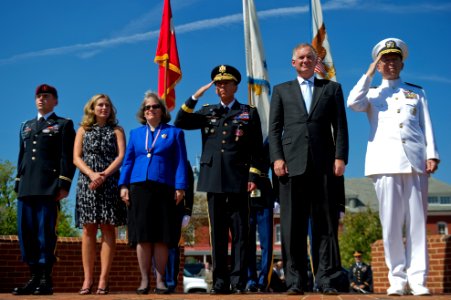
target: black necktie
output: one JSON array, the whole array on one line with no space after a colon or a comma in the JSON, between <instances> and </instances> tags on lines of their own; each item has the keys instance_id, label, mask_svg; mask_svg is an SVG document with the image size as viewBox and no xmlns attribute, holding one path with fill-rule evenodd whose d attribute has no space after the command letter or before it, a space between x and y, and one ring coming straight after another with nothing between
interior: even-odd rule
<instances>
[{"instance_id":1,"label":"black necktie","mask_svg":"<svg viewBox=\"0 0 451 300\"><path fill-rule=\"evenodd\" d=\"M229 111L229 108L230 107L226 106L224 108L224 112L226 115Z\"/></svg>"},{"instance_id":2,"label":"black necktie","mask_svg":"<svg viewBox=\"0 0 451 300\"><path fill-rule=\"evenodd\" d=\"M46 121L44 117L41 116L38 121L38 124L40 127L44 125Z\"/></svg>"}]
</instances>

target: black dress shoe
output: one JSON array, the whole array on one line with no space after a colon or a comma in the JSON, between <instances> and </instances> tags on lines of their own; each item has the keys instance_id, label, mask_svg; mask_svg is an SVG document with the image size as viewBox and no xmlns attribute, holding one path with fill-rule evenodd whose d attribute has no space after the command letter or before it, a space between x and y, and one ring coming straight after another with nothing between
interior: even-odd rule
<instances>
[{"instance_id":1,"label":"black dress shoe","mask_svg":"<svg viewBox=\"0 0 451 300\"><path fill-rule=\"evenodd\" d=\"M337 290L334 288L328 287L326 287L322 289L322 294L327 295L337 295L339 294Z\"/></svg>"},{"instance_id":2,"label":"black dress shoe","mask_svg":"<svg viewBox=\"0 0 451 300\"><path fill-rule=\"evenodd\" d=\"M34 293L39 284L39 278L38 280L31 278L25 285L21 287L17 287L13 289L12 294L15 295L30 295Z\"/></svg>"},{"instance_id":3,"label":"black dress shoe","mask_svg":"<svg viewBox=\"0 0 451 300\"><path fill-rule=\"evenodd\" d=\"M210 290L210 294L213 295L217 295L221 294L223 295L230 294L230 290L226 289L220 289L214 288Z\"/></svg>"},{"instance_id":4,"label":"black dress shoe","mask_svg":"<svg viewBox=\"0 0 451 300\"><path fill-rule=\"evenodd\" d=\"M232 294L245 294L246 292L244 290L237 288L233 288L231 291Z\"/></svg>"},{"instance_id":5,"label":"black dress shoe","mask_svg":"<svg viewBox=\"0 0 451 300\"><path fill-rule=\"evenodd\" d=\"M286 293L288 295L304 295L304 293L302 289L294 287L292 287L288 289Z\"/></svg>"},{"instance_id":6,"label":"black dress shoe","mask_svg":"<svg viewBox=\"0 0 451 300\"><path fill-rule=\"evenodd\" d=\"M254 285L252 285L246 288L246 292L254 293L258 291L257 287Z\"/></svg>"},{"instance_id":7,"label":"black dress shoe","mask_svg":"<svg viewBox=\"0 0 451 300\"><path fill-rule=\"evenodd\" d=\"M161 289L159 288L155 288L155 293L158 294L170 294L170 293L169 289L165 288Z\"/></svg>"},{"instance_id":8,"label":"black dress shoe","mask_svg":"<svg viewBox=\"0 0 451 300\"><path fill-rule=\"evenodd\" d=\"M36 295L53 295L53 288L52 284L46 283L48 282L43 282L41 281L40 285L34 290L33 294Z\"/></svg>"}]
</instances>

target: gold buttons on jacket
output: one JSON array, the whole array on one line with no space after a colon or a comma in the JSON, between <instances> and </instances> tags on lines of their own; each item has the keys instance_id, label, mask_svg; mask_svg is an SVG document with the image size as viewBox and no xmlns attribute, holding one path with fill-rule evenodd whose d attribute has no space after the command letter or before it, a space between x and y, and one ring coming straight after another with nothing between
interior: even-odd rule
<instances>
[{"instance_id":1,"label":"gold buttons on jacket","mask_svg":"<svg viewBox=\"0 0 451 300\"><path fill-rule=\"evenodd\" d=\"M399 126L399 128L403 128L403 123L400 123Z\"/></svg>"}]
</instances>

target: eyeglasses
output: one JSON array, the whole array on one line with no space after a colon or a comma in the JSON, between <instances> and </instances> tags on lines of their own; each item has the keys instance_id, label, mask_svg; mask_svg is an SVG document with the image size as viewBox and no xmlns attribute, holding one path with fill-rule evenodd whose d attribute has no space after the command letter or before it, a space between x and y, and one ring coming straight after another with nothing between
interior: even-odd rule
<instances>
[{"instance_id":1,"label":"eyeglasses","mask_svg":"<svg viewBox=\"0 0 451 300\"><path fill-rule=\"evenodd\" d=\"M161 105L159 104L155 104L153 105L148 105L144 106L144 110L147 111L145 110L156 109L160 109L161 107Z\"/></svg>"}]
</instances>

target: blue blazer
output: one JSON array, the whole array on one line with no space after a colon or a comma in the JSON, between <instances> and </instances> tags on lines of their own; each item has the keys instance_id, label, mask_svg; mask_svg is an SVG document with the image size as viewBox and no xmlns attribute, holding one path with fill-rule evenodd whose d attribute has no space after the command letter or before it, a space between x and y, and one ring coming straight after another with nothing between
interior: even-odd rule
<instances>
[{"instance_id":1,"label":"blue blazer","mask_svg":"<svg viewBox=\"0 0 451 300\"><path fill-rule=\"evenodd\" d=\"M167 124L160 124L161 131L156 141L150 157L147 156L147 150L145 145L146 139L146 132L149 131L149 135L147 148L151 148L153 140L147 125L144 125L130 131L129 140L122 166L119 182L119 186L149 180L163 183L181 190L186 190L188 186L187 171L187 156L183 130ZM158 131L158 127L154 133L155 137Z\"/></svg>"}]
</instances>

